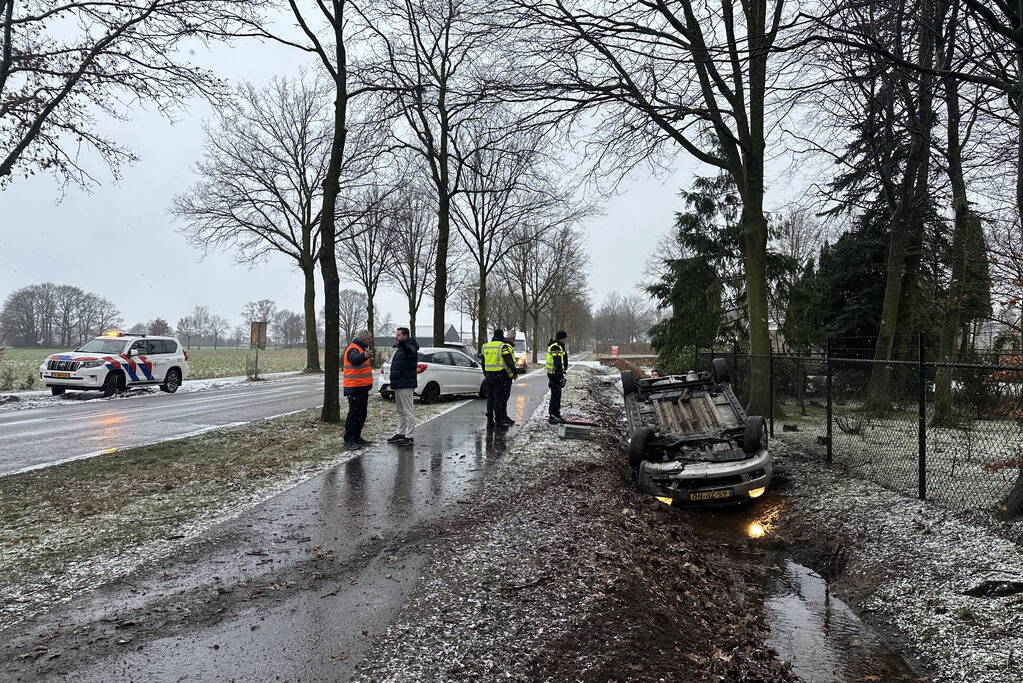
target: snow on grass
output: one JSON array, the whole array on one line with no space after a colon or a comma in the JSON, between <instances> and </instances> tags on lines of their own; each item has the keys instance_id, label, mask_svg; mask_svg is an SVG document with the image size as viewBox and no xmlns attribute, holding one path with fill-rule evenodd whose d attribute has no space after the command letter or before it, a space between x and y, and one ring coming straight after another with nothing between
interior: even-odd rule
<instances>
[{"instance_id":1,"label":"snow on grass","mask_svg":"<svg viewBox=\"0 0 1023 683\"><path fill-rule=\"evenodd\" d=\"M998 525L1011 540L1023 540L1023 522L1004 523L998 517L998 506L1015 483L1018 470L1014 467L991 468L993 464L1019 457L1023 440L1023 425L1015 420L973 420L969 429L927 427L927 499L965 512L986 523ZM918 491L918 424L915 417L865 419L857 425L862 430L857 434L843 432L836 423L833 429L833 458L835 463L848 467L851 472L909 496L916 496ZM791 415L776 422L776 437L796 446L804 453L812 453L823 459L827 452L817 438L826 436L826 420L823 411L815 408L806 416ZM856 413L846 407L836 414L857 421ZM782 432L782 424L796 424L800 431ZM795 406L784 406L795 411Z\"/></svg>"},{"instance_id":2,"label":"snow on grass","mask_svg":"<svg viewBox=\"0 0 1023 683\"><path fill-rule=\"evenodd\" d=\"M891 631L914 654L939 673L937 680L977 683L998 683L1023 679L1023 597L1018 595L990 598L972 597L964 593L985 580L1023 580L1023 555L1019 546L1005 539L989 526L967 521L934 504L914 500L806 457L795 443L774 439L771 450L789 476L789 516L820 544L829 539L845 539L846 563L838 584L852 586L854 603L872 621Z\"/></svg>"}]
</instances>

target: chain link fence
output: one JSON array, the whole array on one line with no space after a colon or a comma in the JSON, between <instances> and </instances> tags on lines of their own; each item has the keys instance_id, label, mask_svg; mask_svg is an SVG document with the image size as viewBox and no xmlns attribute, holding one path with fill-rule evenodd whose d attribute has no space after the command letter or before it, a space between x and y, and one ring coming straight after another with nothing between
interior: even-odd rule
<instances>
[{"instance_id":1,"label":"chain link fence","mask_svg":"<svg viewBox=\"0 0 1023 683\"><path fill-rule=\"evenodd\" d=\"M852 473L899 492L937 502L1002 523L1014 540L1023 541L1023 524L1012 524L1023 518L1023 360L1016 355L996 352L974 352L968 362L943 363L928 359L923 343L916 339L916 358L904 359L912 345L896 345L903 360L873 361L873 344L835 345L822 355L772 354L769 359L772 405L767 417L772 435L811 456L842 465ZM748 401L751 356L740 352L698 351L697 367L709 367L712 357L724 357L733 365L737 393L744 402Z\"/></svg>"}]
</instances>

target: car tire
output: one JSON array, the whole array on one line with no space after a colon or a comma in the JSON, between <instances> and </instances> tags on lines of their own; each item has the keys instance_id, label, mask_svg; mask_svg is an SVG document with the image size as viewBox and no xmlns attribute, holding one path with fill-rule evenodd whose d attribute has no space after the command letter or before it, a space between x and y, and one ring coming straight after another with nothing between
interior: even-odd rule
<instances>
[{"instance_id":1,"label":"car tire","mask_svg":"<svg viewBox=\"0 0 1023 683\"><path fill-rule=\"evenodd\" d=\"M123 385L123 381L120 376L120 373L116 371L110 371L106 377L102 386L102 392L104 397L110 397L119 391L121 386Z\"/></svg>"},{"instance_id":2,"label":"car tire","mask_svg":"<svg viewBox=\"0 0 1023 683\"><path fill-rule=\"evenodd\" d=\"M478 397L481 399L487 399L489 391L486 380L481 383L479 390Z\"/></svg>"},{"instance_id":3,"label":"car tire","mask_svg":"<svg viewBox=\"0 0 1023 683\"><path fill-rule=\"evenodd\" d=\"M50 386L51 395L56 396L60 396L64 394L66 390L66 387Z\"/></svg>"},{"instance_id":4,"label":"car tire","mask_svg":"<svg viewBox=\"0 0 1023 683\"><path fill-rule=\"evenodd\" d=\"M633 371L629 370L625 370L621 372L622 387L623 395L628 395L636 392L637 387Z\"/></svg>"},{"instance_id":5,"label":"car tire","mask_svg":"<svg viewBox=\"0 0 1023 683\"><path fill-rule=\"evenodd\" d=\"M768 442L768 436L766 424L762 416L748 416L745 423L744 447L744 451L749 454L755 454L767 448Z\"/></svg>"},{"instance_id":6,"label":"car tire","mask_svg":"<svg viewBox=\"0 0 1023 683\"><path fill-rule=\"evenodd\" d=\"M654 429L647 427L641 427L633 432L630 439L629 448L629 462L631 467L634 471L638 471L642 461L646 459L647 449L655 434Z\"/></svg>"},{"instance_id":7,"label":"car tire","mask_svg":"<svg viewBox=\"0 0 1023 683\"><path fill-rule=\"evenodd\" d=\"M712 369L715 382L722 384L732 384L734 380L731 368L727 360L723 358L716 358L712 360Z\"/></svg>"},{"instance_id":8,"label":"car tire","mask_svg":"<svg viewBox=\"0 0 1023 683\"><path fill-rule=\"evenodd\" d=\"M421 402L425 404L435 403L441 398L441 391L439 385L435 382L431 382L426 385L421 393Z\"/></svg>"},{"instance_id":9,"label":"car tire","mask_svg":"<svg viewBox=\"0 0 1023 683\"><path fill-rule=\"evenodd\" d=\"M160 386L161 390L167 393L175 393L181 385L181 375L179 369L173 368L167 372L164 382Z\"/></svg>"}]
</instances>

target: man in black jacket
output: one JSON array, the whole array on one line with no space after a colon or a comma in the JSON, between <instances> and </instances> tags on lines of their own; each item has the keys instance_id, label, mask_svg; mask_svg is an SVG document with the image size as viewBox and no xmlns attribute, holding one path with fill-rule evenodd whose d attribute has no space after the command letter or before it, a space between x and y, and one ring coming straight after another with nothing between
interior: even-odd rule
<instances>
[{"instance_id":1,"label":"man in black jacket","mask_svg":"<svg viewBox=\"0 0 1023 683\"><path fill-rule=\"evenodd\" d=\"M396 342L393 346L395 350L390 362L390 386L394 394L397 417L397 432L387 441L401 446L410 446L414 444L413 434L416 424L413 406L414 391L417 386L418 342L410 336L410 330L405 327L398 327L395 334Z\"/></svg>"}]
</instances>

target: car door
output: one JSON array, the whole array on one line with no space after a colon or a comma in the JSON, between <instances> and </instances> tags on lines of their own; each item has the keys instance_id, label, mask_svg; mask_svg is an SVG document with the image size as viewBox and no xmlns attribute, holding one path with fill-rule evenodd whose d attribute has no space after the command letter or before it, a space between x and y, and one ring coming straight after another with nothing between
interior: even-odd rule
<instances>
[{"instance_id":1,"label":"car door","mask_svg":"<svg viewBox=\"0 0 1023 683\"><path fill-rule=\"evenodd\" d=\"M127 384L133 384L146 382L153 379L153 367L150 359L151 351L151 340L137 340L129 346L127 362L121 364L127 375Z\"/></svg>"},{"instance_id":2,"label":"car door","mask_svg":"<svg viewBox=\"0 0 1023 683\"><path fill-rule=\"evenodd\" d=\"M440 351L433 354L432 363L436 381L440 384L442 393L447 394L458 393L458 378L457 373L451 353L447 351Z\"/></svg>"},{"instance_id":3,"label":"car door","mask_svg":"<svg viewBox=\"0 0 1023 683\"><path fill-rule=\"evenodd\" d=\"M465 354L457 351L451 351L459 378L459 391L462 393L475 393L479 391L483 378L479 370L478 364Z\"/></svg>"},{"instance_id":4,"label":"car door","mask_svg":"<svg viewBox=\"0 0 1023 683\"><path fill-rule=\"evenodd\" d=\"M169 354L170 348L167 340L149 340L149 354L147 358L152 364L151 372L153 380L162 382L165 378L167 370L169 366Z\"/></svg>"}]
</instances>

